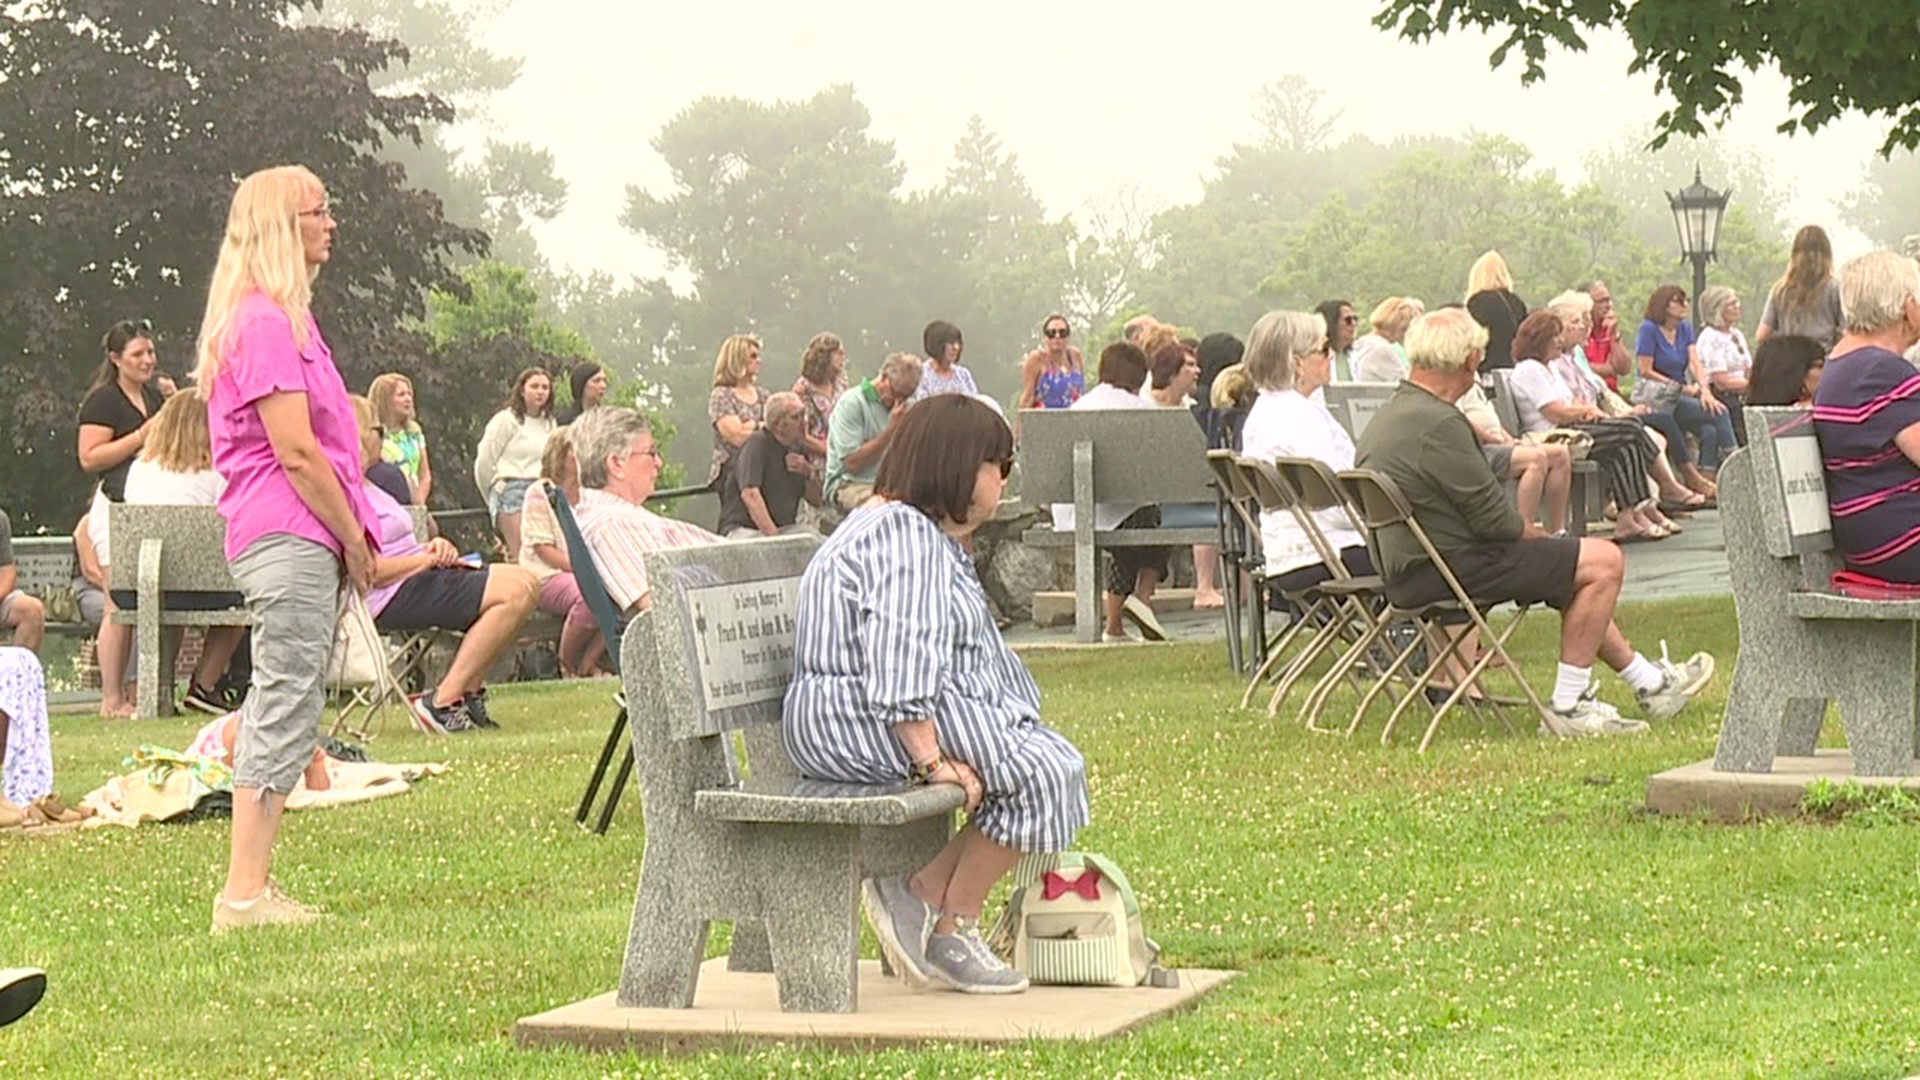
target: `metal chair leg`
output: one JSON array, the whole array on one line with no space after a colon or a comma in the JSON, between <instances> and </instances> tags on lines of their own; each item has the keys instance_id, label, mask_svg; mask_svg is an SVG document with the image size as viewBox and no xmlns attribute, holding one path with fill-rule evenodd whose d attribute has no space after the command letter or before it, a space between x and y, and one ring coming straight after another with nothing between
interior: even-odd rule
<instances>
[{"instance_id":1,"label":"metal chair leg","mask_svg":"<svg viewBox=\"0 0 1920 1080\"><path fill-rule=\"evenodd\" d=\"M621 704L588 783L586 790L576 812L575 823L584 827L591 812L593 803L603 779L616 751L623 744L628 721L627 708ZM618 792L617 785L615 791L608 800L610 804L617 799ZM631 750L629 745L627 763L631 764ZM599 831L604 832L605 826L604 820Z\"/></svg>"},{"instance_id":2,"label":"metal chair leg","mask_svg":"<svg viewBox=\"0 0 1920 1080\"><path fill-rule=\"evenodd\" d=\"M624 754L594 831L598 835L604 835L610 824L613 814L628 781L635 763L634 754L630 746Z\"/></svg>"}]
</instances>

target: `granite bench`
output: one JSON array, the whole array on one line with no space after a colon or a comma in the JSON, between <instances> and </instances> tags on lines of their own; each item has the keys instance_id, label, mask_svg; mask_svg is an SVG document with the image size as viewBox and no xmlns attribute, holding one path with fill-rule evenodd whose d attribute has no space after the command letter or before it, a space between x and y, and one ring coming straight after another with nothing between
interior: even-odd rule
<instances>
[{"instance_id":1,"label":"granite bench","mask_svg":"<svg viewBox=\"0 0 1920 1080\"><path fill-rule=\"evenodd\" d=\"M621 644L621 668L645 819L644 847L632 922L617 995L619 1006L691 1008L712 920L733 920L729 969L773 973L782 1011L844 1013L856 1011L859 931L858 888L863 876L904 873L924 865L949 839L963 795L957 786L871 786L827 784L801 778L782 749L779 723L785 688L791 679L794 606L801 574L820 541L799 535L655 553L645 558L652 606L628 624Z\"/></svg>"},{"instance_id":2,"label":"granite bench","mask_svg":"<svg viewBox=\"0 0 1920 1080\"><path fill-rule=\"evenodd\" d=\"M1130 410L1021 410L1019 456L1023 500L1073 509L1073 529L1039 526L1024 533L1023 543L1040 548L1073 548L1074 564L1076 638L1082 642L1097 642L1100 632L1098 550L1115 547L1208 545L1222 542L1222 526L1218 519L1204 526L1097 529L1094 504L1217 504L1214 478L1208 465L1205 434L1188 409L1151 409Z\"/></svg>"},{"instance_id":3,"label":"granite bench","mask_svg":"<svg viewBox=\"0 0 1920 1080\"><path fill-rule=\"evenodd\" d=\"M109 506L110 533L120 554L107 568L110 589L134 592L138 601L136 610L117 610L109 617L114 623L135 625L138 657L138 716L150 718L174 713L173 671L163 671L162 627L250 626L251 618L244 604L198 611L167 608L163 599L166 592L239 593L224 555L225 522L213 506L174 506L115 503Z\"/></svg>"},{"instance_id":4,"label":"granite bench","mask_svg":"<svg viewBox=\"0 0 1920 1080\"><path fill-rule=\"evenodd\" d=\"M1730 455L1718 475L1720 506L1739 632L1739 649L1714 760L1716 772L1770 773L1776 756L1803 757L1813 755L1830 701L1837 704L1858 776L1908 776L1914 763L1916 722L1920 720L1920 601L1862 600L1833 593L1829 577L1843 563L1834 550L1822 458L1809 411L1792 409L1748 408L1749 446Z\"/></svg>"},{"instance_id":5,"label":"granite bench","mask_svg":"<svg viewBox=\"0 0 1920 1080\"><path fill-rule=\"evenodd\" d=\"M91 637L95 631L94 626L82 618L73 595L73 582L79 575L72 536L15 537L12 542L18 575L15 587L40 599L47 608L46 634L78 638Z\"/></svg>"}]
</instances>

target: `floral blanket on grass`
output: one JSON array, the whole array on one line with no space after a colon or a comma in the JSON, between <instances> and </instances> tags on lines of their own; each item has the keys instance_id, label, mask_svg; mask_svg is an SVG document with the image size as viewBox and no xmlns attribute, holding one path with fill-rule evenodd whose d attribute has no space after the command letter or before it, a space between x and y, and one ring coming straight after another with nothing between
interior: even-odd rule
<instances>
[{"instance_id":1,"label":"floral blanket on grass","mask_svg":"<svg viewBox=\"0 0 1920 1080\"><path fill-rule=\"evenodd\" d=\"M167 821L189 815L202 801L219 793L231 794L232 771L220 760L145 744L123 763L132 770L112 778L83 798L79 804L96 812L83 825L88 828L110 825L133 827L149 821ZM445 763L346 762L327 757L326 766L331 785L328 790L309 790L303 777L286 801L288 810L319 809L406 793L417 779L447 772Z\"/></svg>"}]
</instances>

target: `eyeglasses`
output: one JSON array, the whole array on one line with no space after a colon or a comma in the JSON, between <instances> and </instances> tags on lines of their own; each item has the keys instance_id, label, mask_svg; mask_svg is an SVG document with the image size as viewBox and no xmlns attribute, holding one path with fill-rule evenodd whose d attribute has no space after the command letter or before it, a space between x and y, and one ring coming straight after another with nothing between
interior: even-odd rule
<instances>
[{"instance_id":1,"label":"eyeglasses","mask_svg":"<svg viewBox=\"0 0 1920 1080\"><path fill-rule=\"evenodd\" d=\"M324 218L338 223L339 219L329 204L325 204L315 209L298 211L296 216L303 217Z\"/></svg>"},{"instance_id":2,"label":"eyeglasses","mask_svg":"<svg viewBox=\"0 0 1920 1080\"><path fill-rule=\"evenodd\" d=\"M1053 339L1064 339L1070 336L1070 329L1065 327L1051 328L1044 331L1045 338Z\"/></svg>"},{"instance_id":3,"label":"eyeglasses","mask_svg":"<svg viewBox=\"0 0 1920 1080\"><path fill-rule=\"evenodd\" d=\"M1358 320L1356 314L1348 314L1340 318L1341 323L1345 325L1357 325Z\"/></svg>"},{"instance_id":4,"label":"eyeglasses","mask_svg":"<svg viewBox=\"0 0 1920 1080\"><path fill-rule=\"evenodd\" d=\"M656 447L650 447L645 449L632 451L628 456L630 458L638 456L650 457L657 462L663 461L663 457Z\"/></svg>"}]
</instances>

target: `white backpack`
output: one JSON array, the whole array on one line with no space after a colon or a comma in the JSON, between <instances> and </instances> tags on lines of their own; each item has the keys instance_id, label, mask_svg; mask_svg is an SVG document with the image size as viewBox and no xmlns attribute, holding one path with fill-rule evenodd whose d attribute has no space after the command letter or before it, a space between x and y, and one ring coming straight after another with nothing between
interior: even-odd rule
<instances>
[{"instance_id":1,"label":"white backpack","mask_svg":"<svg viewBox=\"0 0 1920 1080\"><path fill-rule=\"evenodd\" d=\"M1036 984L1131 987L1143 985L1177 987L1177 973L1158 966L1159 946L1144 935L1138 898L1117 866L1101 854L1069 853L1027 855L1012 874L1012 892L991 936L992 947Z\"/></svg>"}]
</instances>

